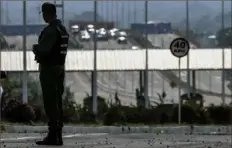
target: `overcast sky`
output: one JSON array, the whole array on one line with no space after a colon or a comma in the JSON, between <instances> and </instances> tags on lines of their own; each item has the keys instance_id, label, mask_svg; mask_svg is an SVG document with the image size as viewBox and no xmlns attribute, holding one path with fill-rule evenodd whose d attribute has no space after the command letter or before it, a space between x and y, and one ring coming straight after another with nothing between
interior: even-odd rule
<instances>
[{"instance_id":1,"label":"overcast sky","mask_svg":"<svg viewBox=\"0 0 232 148\"><path fill-rule=\"evenodd\" d=\"M134 9L143 11L144 7L143 2L126 2L120 1L122 2L99 2L98 8L99 8L98 14L103 15L108 15L108 13L122 13L123 9L125 11L130 10L133 12ZM22 2L18 1L3 1L2 4L2 23L5 24L5 23L12 24L22 24L22 9L23 7ZM76 14L80 14L81 12L88 11L93 11L93 2L88 2L80 1L76 2L70 1L65 1L65 17L69 17L71 18ZM154 10L154 8L157 12L159 10L161 11L162 9L166 11L175 11L175 8L182 9L185 11L185 2L149 2L149 12ZM27 11L28 23L32 23L31 22L35 23L42 22L42 19L38 12L42 3L43 2L35 1L30 1L32 2L27 2ZM201 4L220 12L221 4L220 2L197 2L199 4ZM230 6L232 5L228 1L225 5L226 11L230 10ZM192 3L196 3L196 2L190 2Z\"/></svg>"}]
</instances>

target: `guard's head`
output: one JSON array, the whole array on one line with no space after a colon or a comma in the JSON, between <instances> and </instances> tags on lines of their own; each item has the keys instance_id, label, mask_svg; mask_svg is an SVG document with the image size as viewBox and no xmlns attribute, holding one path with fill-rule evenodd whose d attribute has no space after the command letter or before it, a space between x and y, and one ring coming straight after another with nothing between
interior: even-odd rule
<instances>
[{"instance_id":1,"label":"guard's head","mask_svg":"<svg viewBox=\"0 0 232 148\"><path fill-rule=\"evenodd\" d=\"M42 8L42 10L43 18L46 23L50 23L51 22L55 19L56 19L56 15L57 17L56 12L56 6L54 4L46 2L47 3L43 3Z\"/></svg>"}]
</instances>

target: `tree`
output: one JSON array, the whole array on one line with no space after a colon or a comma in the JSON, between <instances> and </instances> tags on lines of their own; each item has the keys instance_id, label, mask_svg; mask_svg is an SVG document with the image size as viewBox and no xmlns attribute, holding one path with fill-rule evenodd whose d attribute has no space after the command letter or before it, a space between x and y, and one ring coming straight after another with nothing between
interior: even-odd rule
<instances>
[{"instance_id":1,"label":"tree","mask_svg":"<svg viewBox=\"0 0 232 148\"><path fill-rule=\"evenodd\" d=\"M221 47L226 48L231 47L232 43L231 41L232 37L232 33L231 30L232 28L227 28L223 29L220 29L217 33L217 38L218 46Z\"/></svg>"}]
</instances>

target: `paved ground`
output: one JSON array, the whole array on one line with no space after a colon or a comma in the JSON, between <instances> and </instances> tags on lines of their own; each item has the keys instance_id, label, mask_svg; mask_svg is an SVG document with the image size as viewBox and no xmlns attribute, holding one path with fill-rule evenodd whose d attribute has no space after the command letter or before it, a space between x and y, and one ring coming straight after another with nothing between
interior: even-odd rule
<instances>
[{"instance_id":1,"label":"paved ground","mask_svg":"<svg viewBox=\"0 0 232 148\"><path fill-rule=\"evenodd\" d=\"M227 148L231 147L231 136L210 136L188 135L173 135L159 134L161 135L153 134L121 134L115 135L101 134L97 134L83 135L78 134L74 135L64 135L64 144L63 148L121 148L188 148ZM2 134L1 137L5 139L1 139L1 147L12 148L34 148L39 147L34 144L35 141L42 138L42 135L36 134ZM42 146L40 147L47 148Z\"/></svg>"}]
</instances>

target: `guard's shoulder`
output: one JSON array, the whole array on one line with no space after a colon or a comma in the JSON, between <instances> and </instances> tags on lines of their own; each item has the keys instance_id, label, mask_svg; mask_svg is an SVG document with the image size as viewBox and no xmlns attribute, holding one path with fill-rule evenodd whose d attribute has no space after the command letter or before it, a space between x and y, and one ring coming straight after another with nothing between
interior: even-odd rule
<instances>
[{"instance_id":1,"label":"guard's shoulder","mask_svg":"<svg viewBox=\"0 0 232 148\"><path fill-rule=\"evenodd\" d=\"M43 31L46 35L47 33L50 34L56 34L56 28L54 27L55 26L49 25L45 27Z\"/></svg>"}]
</instances>

